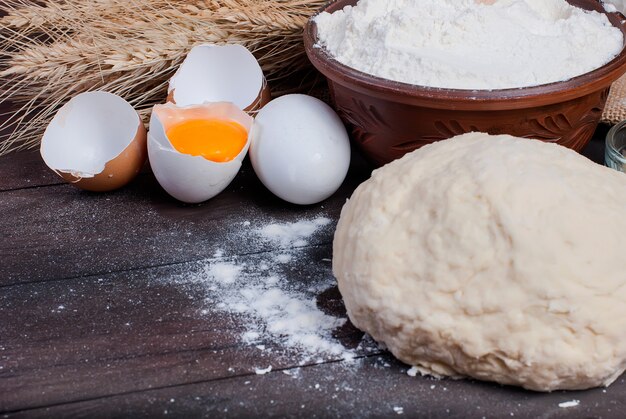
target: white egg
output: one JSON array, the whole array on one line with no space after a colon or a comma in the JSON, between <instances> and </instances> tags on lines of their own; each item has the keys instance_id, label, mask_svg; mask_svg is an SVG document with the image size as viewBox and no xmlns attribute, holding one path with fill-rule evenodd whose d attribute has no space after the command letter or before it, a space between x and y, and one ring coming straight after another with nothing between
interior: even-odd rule
<instances>
[{"instance_id":1,"label":"white egg","mask_svg":"<svg viewBox=\"0 0 626 419\"><path fill-rule=\"evenodd\" d=\"M148 154L152 170L159 183L170 195L179 200L188 203L197 203L210 199L225 189L235 177L248 150L250 142L249 135L246 141L245 145L233 160L225 162L216 162L208 160L204 157L181 153L173 147L166 134L169 128L181 122L191 120L221 120L238 122L249 133L254 119L231 103L220 102L180 107L171 104L159 105L154 106L150 122L148 137Z\"/></svg>"},{"instance_id":2,"label":"white egg","mask_svg":"<svg viewBox=\"0 0 626 419\"><path fill-rule=\"evenodd\" d=\"M299 94L294 94L281 97L272 101L259 111L255 119L255 123L251 133L250 157L255 172L264 185L273 193L284 200L295 204L306 205L317 203L331 196L341 185L347 173L350 161L350 149L349 138L345 127L336 113L325 103L315 98Z\"/></svg>"}]
</instances>

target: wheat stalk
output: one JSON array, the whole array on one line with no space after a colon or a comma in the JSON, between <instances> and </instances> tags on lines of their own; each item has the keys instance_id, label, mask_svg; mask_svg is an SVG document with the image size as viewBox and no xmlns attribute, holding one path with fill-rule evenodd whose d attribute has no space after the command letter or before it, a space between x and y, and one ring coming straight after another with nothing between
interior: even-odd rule
<instances>
[{"instance_id":1,"label":"wheat stalk","mask_svg":"<svg viewBox=\"0 0 626 419\"><path fill-rule=\"evenodd\" d=\"M0 156L10 151L37 146L43 131L56 110L77 93L97 89L105 90L124 97L146 118L153 104L163 102L166 95L167 82L192 47L204 43L241 43L254 53L273 87L285 87L284 82L298 72L306 73L310 68L303 52L302 29L309 17L323 4L323 0L44 0L36 4L28 0L0 0L0 8L9 13L0 19L0 105L10 103L19 110L7 116L0 130L8 133L0 136Z\"/></svg>"}]
</instances>

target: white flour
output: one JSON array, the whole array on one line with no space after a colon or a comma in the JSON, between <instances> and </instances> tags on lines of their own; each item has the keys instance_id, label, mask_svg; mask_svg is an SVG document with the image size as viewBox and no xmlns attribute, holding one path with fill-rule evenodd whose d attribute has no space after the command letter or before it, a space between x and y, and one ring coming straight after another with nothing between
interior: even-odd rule
<instances>
[{"instance_id":1,"label":"white flour","mask_svg":"<svg viewBox=\"0 0 626 419\"><path fill-rule=\"evenodd\" d=\"M270 241L280 245L282 247L294 246L295 247L301 247L307 244L306 239L321 227L330 224L331 220L325 217L320 217L313 220L302 220L294 223L284 224L269 224L257 230L258 234L267 241Z\"/></svg>"},{"instance_id":2,"label":"white flour","mask_svg":"<svg viewBox=\"0 0 626 419\"><path fill-rule=\"evenodd\" d=\"M607 12L612 12L619 11L622 13L626 13L626 0L608 0L606 1L602 1L604 7Z\"/></svg>"},{"instance_id":3,"label":"white flour","mask_svg":"<svg viewBox=\"0 0 626 419\"><path fill-rule=\"evenodd\" d=\"M204 304L207 308L200 314L209 315L216 310L242 317L245 330L240 334L242 342L263 352L272 351L263 343L274 342L284 349L297 349L303 363L321 360L323 355L349 360L355 357L354 351L347 349L332 336L333 331L343 325L348 319L325 314L317 306L317 296L336 285L328 259L307 260L309 250L296 248L305 246L312 237L321 232L327 234L332 227L330 219L323 217L313 219L281 224L272 223L259 226L249 222L235 234L239 240L268 242L281 249L277 252L263 252L242 257L243 262L236 257L230 257L218 248L214 253L214 259L201 262L197 269L173 279L181 284L190 284L189 293L196 296L200 290L204 295ZM271 366L259 365L255 372L260 375L270 372ZM291 277L298 280L289 281L285 272L292 272ZM375 348L375 343L363 342L369 347ZM304 262L307 269L301 269ZM305 275L299 279L298 274Z\"/></svg>"},{"instance_id":4,"label":"white flour","mask_svg":"<svg viewBox=\"0 0 626 419\"><path fill-rule=\"evenodd\" d=\"M572 400L570 401L564 402L557 404L562 408L566 408L575 407L579 405L581 401L577 400Z\"/></svg>"},{"instance_id":5,"label":"white flour","mask_svg":"<svg viewBox=\"0 0 626 419\"><path fill-rule=\"evenodd\" d=\"M600 67L619 54L623 45L623 37L620 31L611 25L605 15L595 12L587 12L570 5L564 0L446 0L360 0L355 7L347 7L332 14L323 13L316 17L320 46L325 48L341 63L367 73L392 80L432 87L485 90L531 86L569 79Z\"/></svg>"},{"instance_id":6,"label":"white flour","mask_svg":"<svg viewBox=\"0 0 626 419\"><path fill-rule=\"evenodd\" d=\"M331 337L332 331L346 322L346 318L337 318L323 313L316 306L315 298L296 291L287 290L288 285L283 283L284 279L270 274L260 275L251 270L238 277L232 288L223 288L228 282L219 276L209 276L213 265L209 265L207 280L220 282L220 290L218 308L234 313L248 314L253 318L248 324L248 331L242 336L245 343L254 344L264 338L278 338L285 347L297 347L311 355L328 354L346 356L348 351ZM241 272L244 267L231 263L231 272ZM228 272L224 277L231 279Z\"/></svg>"}]
</instances>

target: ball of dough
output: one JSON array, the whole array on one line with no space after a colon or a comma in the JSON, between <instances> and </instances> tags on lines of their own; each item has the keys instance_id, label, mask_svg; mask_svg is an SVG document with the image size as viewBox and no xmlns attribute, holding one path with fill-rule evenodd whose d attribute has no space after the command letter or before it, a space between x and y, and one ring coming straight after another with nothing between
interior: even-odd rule
<instances>
[{"instance_id":1,"label":"ball of dough","mask_svg":"<svg viewBox=\"0 0 626 419\"><path fill-rule=\"evenodd\" d=\"M369 180L360 185L343 208L334 239L333 269L352 323L386 345L397 358L429 375L458 377L467 376L541 391L588 388L612 383L626 368L626 262L623 237L626 233L626 175L593 163L569 149L533 140L473 133L429 145L375 171Z\"/></svg>"}]
</instances>

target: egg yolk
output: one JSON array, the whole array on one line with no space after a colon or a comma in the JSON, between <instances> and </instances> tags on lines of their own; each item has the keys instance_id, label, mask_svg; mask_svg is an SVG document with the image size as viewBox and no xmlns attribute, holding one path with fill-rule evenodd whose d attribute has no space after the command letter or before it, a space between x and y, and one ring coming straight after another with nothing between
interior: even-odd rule
<instances>
[{"instance_id":1,"label":"egg yolk","mask_svg":"<svg viewBox=\"0 0 626 419\"><path fill-rule=\"evenodd\" d=\"M246 144L248 134L246 129L240 124L234 121L222 120L215 119L209 120L196 119L194 120L188 120L173 126L167 130L166 134L172 145L175 149L182 153L197 156L201 156L209 160L216 162L227 162L232 160L236 157Z\"/></svg>"}]
</instances>

